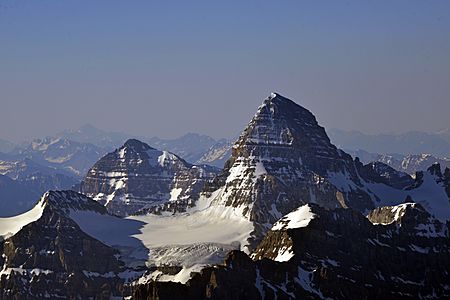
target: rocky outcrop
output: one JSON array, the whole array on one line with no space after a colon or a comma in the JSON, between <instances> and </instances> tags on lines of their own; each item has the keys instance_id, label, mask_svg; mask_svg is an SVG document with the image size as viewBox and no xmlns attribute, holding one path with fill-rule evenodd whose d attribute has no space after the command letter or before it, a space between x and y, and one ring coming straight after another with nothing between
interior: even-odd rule
<instances>
[{"instance_id":1,"label":"rocky outcrop","mask_svg":"<svg viewBox=\"0 0 450 300\"><path fill-rule=\"evenodd\" d=\"M107 246L83 232L80 228L69 216L69 212L75 210L93 211L106 214L106 209L94 201L74 192L52 192L46 193L38 204L43 207L42 215L35 221L24 226L20 231L3 241L2 248L2 270L0 274L0 299L27 299L60 298L85 299L92 297L99 299L108 299L112 296L122 296L124 291L124 280L119 274L125 270L124 263L119 260L120 255L118 251Z\"/></svg>"},{"instance_id":2,"label":"rocky outcrop","mask_svg":"<svg viewBox=\"0 0 450 300\"><path fill-rule=\"evenodd\" d=\"M397 189L403 189L411 185L415 182L412 177L406 173L398 171L386 164L381 162L372 162L363 166L360 170L360 173L367 179L376 182L383 183L387 185L391 186Z\"/></svg>"},{"instance_id":3,"label":"rocky outcrop","mask_svg":"<svg viewBox=\"0 0 450 300\"><path fill-rule=\"evenodd\" d=\"M135 139L130 139L122 147L106 155L95 164L89 171L86 177L81 184L80 191L98 201L107 207L110 212L119 215L126 215L135 213L140 210L153 211L161 210L158 206L170 201L168 209L182 210L194 203L207 180L211 178L216 170L212 167L192 165L170 152L157 150Z\"/></svg>"}]
</instances>

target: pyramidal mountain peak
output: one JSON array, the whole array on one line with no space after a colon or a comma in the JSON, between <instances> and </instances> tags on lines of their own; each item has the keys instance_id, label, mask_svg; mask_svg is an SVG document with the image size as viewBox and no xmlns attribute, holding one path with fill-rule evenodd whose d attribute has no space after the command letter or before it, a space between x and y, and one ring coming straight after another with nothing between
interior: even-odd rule
<instances>
[{"instance_id":1,"label":"pyramidal mountain peak","mask_svg":"<svg viewBox=\"0 0 450 300\"><path fill-rule=\"evenodd\" d=\"M184 210L186 206L191 205L197 199L199 191L203 188L204 183L214 175L215 169L206 167L192 165L171 152L154 149L147 144L136 139L128 139L123 146L107 154L96 163L88 172L80 186L80 192L105 205L111 213L124 216L135 213L143 209L147 210L170 201L172 209L176 207Z\"/></svg>"},{"instance_id":2,"label":"pyramidal mountain peak","mask_svg":"<svg viewBox=\"0 0 450 300\"><path fill-rule=\"evenodd\" d=\"M132 149L136 151L147 151L153 149L154 149L147 144L136 139L128 139L121 148L128 148Z\"/></svg>"},{"instance_id":3,"label":"pyramidal mountain peak","mask_svg":"<svg viewBox=\"0 0 450 300\"><path fill-rule=\"evenodd\" d=\"M323 127L319 125L314 115L308 110L292 101L276 93L272 93L269 97L265 99L248 125L239 138L234 147L235 149L240 144L266 145L270 144L275 146L282 147L302 148L306 152L308 148L320 155L325 157L330 156L335 157L339 156L337 148L331 143Z\"/></svg>"}]
</instances>

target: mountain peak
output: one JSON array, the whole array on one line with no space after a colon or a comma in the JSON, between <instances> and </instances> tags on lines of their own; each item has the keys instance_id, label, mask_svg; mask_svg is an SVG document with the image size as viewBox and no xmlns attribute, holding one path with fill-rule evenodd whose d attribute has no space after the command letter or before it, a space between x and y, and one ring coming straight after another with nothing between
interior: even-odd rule
<instances>
[{"instance_id":1,"label":"mountain peak","mask_svg":"<svg viewBox=\"0 0 450 300\"><path fill-rule=\"evenodd\" d=\"M322 156L338 157L337 150L331 143L323 127L319 125L315 117L310 111L291 100L282 96L278 93L273 92L263 102L235 145L235 148L245 145L250 146L264 146L262 147L272 146L278 150L282 147L297 148L313 153L318 153ZM255 155L258 149L249 149L249 153L253 151ZM265 148L261 150L265 153Z\"/></svg>"},{"instance_id":2,"label":"mountain peak","mask_svg":"<svg viewBox=\"0 0 450 300\"><path fill-rule=\"evenodd\" d=\"M39 202L40 205L48 206L58 211L62 212L67 213L71 210L84 210L95 211L102 214L106 214L106 208L97 202L86 196L71 190L64 191L48 191L44 194Z\"/></svg>"},{"instance_id":3,"label":"mountain peak","mask_svg":"<svg viewBox=\"0 0 450 300\"><path fill-rule=\"evenodd\" d=\"M80 127L79 127L78 131L81 132L86 132L90 133L94 132L98 132L102 131L93 125L89 123L88 123L86 124L85 124Z\"/></svg>"},{"instance_id":4,"label":"mountain peak","mask_svg":"<svg viewBox=\"0 0 450 300\"><path fill-rule=\"evenodd\" d=\"M143 142L136 139L128 139L121 148L130 148L135 150L136 151L147 151L154 148L151 147L147 144Z\"/></svg>"},{"instance_id":5,"label":"mountain peak","mask_svg":"<svg viewBox=\"0 0 450 300\"><path fill-rule=\"evenodd\" d=\"M271 92L268 98L271 99L276 98L278 95L279 94L275 92Z\"/></svg>"},{"instance_id":6,"label":"mountain peak","mask_svg":"<svg viewBox=\"0 0 450 300\"><path fill-rule=\"evenodd\" d=\"M434 175L440 178L441 177L442 177L441 167L439 163L435 162L437 163L433 163L427 170L431 175Z\"/></svg>"}]
</instances>

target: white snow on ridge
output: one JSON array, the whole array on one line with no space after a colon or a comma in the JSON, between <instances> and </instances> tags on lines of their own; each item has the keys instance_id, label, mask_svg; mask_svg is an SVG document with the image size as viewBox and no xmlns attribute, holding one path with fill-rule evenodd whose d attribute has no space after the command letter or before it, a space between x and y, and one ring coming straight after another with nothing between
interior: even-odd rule
<instances>
[{"instance_id":1,"label":"white snow on ridge","mask_svg":"<svg viewBox=\"0 0 450 300\"><path fill-rule=\"evenodd\" d=\"M22 214L12 217L0 218L0 237L6 238L15 234L19 231L25 226L34 221L38 220L42 215L45 205L42 198L31 210L30 210Z\"/></svg>"},{"instance_id":2,"label":"white snow on ridge","mask_svg":"<svg viewBox=\"0 0 450 300\"><path fill-rule=\"evenodd\" d=\"M306 227L312 219L314 219L316 215L312 212L310 206L307 204L300 207L294 211L288 214L282 218L274 224L271 230L274 231L279 230L292 229Z\"/></svg>"}]
</instances>

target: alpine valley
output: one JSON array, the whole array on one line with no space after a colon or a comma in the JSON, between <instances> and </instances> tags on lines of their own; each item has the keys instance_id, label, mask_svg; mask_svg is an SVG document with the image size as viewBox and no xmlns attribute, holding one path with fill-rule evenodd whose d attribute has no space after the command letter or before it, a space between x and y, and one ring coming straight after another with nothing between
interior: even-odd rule
<instances>
[{"instance_id":1,"label":"alpine valley","mask_svg":"<svg viewBox=\"0 0 450 300\"><path fill-rule=\"evenodd\" d=\"M151 139L146 142L135 136L123 142L120 133L109 136L86 126L92 138L83 138L80 132L71 131L54 139L40 140L21 150L12 151L0 166L0 242L0 299L450 299L450 169L443 167L430 156L410 156L408 167L403 162L405 158L365 153L364 159L355 158L333 145L326 132L310 111L277 93L272 93L257 109L254 116L234 143L193 135L179 142ZM199 142L183 149L183 145L195 137ZM95 146L86 141L102 142Z\"/></svg>"}]
</instances>

